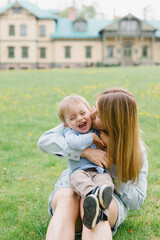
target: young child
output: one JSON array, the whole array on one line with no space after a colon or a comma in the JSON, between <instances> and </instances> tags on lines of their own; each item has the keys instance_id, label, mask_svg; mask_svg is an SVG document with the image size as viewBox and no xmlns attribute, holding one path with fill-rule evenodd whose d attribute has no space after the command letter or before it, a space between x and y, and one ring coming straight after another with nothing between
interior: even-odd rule
<instances>
[{"instance_id":1,"label":"young child","mask_svg":"<svg viewBox=\"0 0 160 240\"><path fill-rule=\"evenodd\" d=\"M102 168L85 158L80 158L80 161L75 161L68 159L68 167L72 170L72 174L70 178L70 184L74 191L82 197L84 198L83 208L84 208L83 224L90 229L94 227L101 220L108 220L108 208L111 202L114 185L113 185L109 170ZM88 102L81 96L75 94L65 97L60 103L58 113L60 120L64 123L65 129L64 134L67 142L73 150L79 150L83 151L85 148L90 147L95 148L99 147L103 150L104 145L100 138L100 132L91 128L92 124L90 113L91 109Z\"/></svg>"}]
</instances>

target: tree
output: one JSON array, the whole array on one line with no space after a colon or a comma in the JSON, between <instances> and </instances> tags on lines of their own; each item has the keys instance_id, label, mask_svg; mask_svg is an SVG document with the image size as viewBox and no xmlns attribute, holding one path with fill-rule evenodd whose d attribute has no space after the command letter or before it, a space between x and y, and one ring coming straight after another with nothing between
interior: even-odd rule
<instances>
[{"instance_id":1,"label":"tree","mask_svg":"<svg viewBox=\"0 0 160 240\"><path fill-rule=\"evenodd\" d=\"M94 7L92 6L88 6L82 5L81 9L75 9L75 17L89 18L93 18L96 17L97 12L96 11ZM59 12L58 16L61 17L68 17L68 9L64 9L63 11Z\"/></svg>"},{"instance_id":2,"label":"tree","mask_svg":"<svg viewBox=\"0 0 160 240\"><path fill-rule=\"evenodd\" d=\"M96 17L96 13L97 15L95 8L92 6L88 6L82 5L82 8L80 13L83 18L92 18Z\"/></svg>"}]
</instances>

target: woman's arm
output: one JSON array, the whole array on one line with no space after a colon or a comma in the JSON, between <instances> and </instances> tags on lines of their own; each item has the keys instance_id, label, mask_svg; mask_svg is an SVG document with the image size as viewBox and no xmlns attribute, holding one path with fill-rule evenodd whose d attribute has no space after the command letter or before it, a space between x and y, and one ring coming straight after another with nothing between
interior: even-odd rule
<instances>
[{"instance_id":1,"label":"woman's arm","mask_svg":"<svg viewBox=\"0 0 160 240\"><path fill-rule=\"evenodd\" d=\"M76 151L71 149L67 143L64 137L64 131L65 127L62 124L50 130L45 132L39 139L37 144L40 149L45 152L48 153L55 155L57 155L59 157L65 157L71 159L71 160L80 161L80 157L85 157L94 163L101 167L103 167L103 164L108 169L107 156L106 152L98 149L93 149L89 147L85 149L82 151Z\"/></svg>"},{"instance_id":2,"label":"woman's arm","mask_svg":"<svg viewBox=\"0 0 160 240\"><path fill-rule=\"evenodd\" d=\"M89 148L84 149L81 154L81 157L84 157L88 159L89 160L102 168L104 168L104 165L106 169L107 168L109 167L108 161L107 154L105 151L98 149L94 149L89 147Z\"/></svg>"},{"instance_id":3,"label":"woman's arm","mask_svg":"<svg viewBox=\"0 0 160 240\"><path fill-rule=\"evenodd\" d=\"M39 139L37 144L39 148L43 151L47 153L50 153L58 156L59 157L65 157L71 159L71 160L80 161L80 159L81 151L76 151L70 148L66 141L64 137L64 131L65 127L62 124L50 130L45 132Z\"/></svg>"},{"instance_id":4,"label":"woman's arm","mask_svg":"<svg viewBox=\"0 0 160 240\"><path fill-rule=\"evenodd\" d=\"M121 199L128 208L134 211L134 210L138 210L142 205L146 197L147 185L148 166L147 155L147 153L144 147L143 148L143 166L140 173L139 177L139 181L138 184L134 183L133 184L129 181L128 183L122 183L120 189L119 194L120 192L120 197Z\"/></svg>"}]
</instances>

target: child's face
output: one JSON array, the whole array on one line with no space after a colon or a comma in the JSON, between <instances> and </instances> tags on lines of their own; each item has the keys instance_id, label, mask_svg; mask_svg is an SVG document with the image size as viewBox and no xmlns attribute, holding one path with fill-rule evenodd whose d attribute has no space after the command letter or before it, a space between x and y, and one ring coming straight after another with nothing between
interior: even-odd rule
<instances>
[{"instance_id":1,"label":"child's face","mask_svg":"<svg viewBox=\"0 0 160 240\"><path fill-rule=\"evenodd\" d=\"M90 130L92 123L90 115L90 111L84 104L80 103L79 104L75 103L74 102L66 114L65 118L66 124L66 126L72 129L77 132L82 133L86 133Z\"/></svg>"}]
</instances>

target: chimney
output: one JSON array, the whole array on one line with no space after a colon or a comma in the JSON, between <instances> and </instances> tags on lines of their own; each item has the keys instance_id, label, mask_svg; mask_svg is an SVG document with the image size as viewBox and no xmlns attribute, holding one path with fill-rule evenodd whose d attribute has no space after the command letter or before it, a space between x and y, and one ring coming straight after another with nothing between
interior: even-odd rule
<instances>
[{"instance_id":1,"label":"chimney","mask_svg":"<svg viewBox=\"0 0 160 240\"><path fill-rule=\"evenodd\" d=\"M68 10L68 17L70 21L74 21L75 19L75 11L74 7L69 7Z\"/></svg>"}]
</instances>

